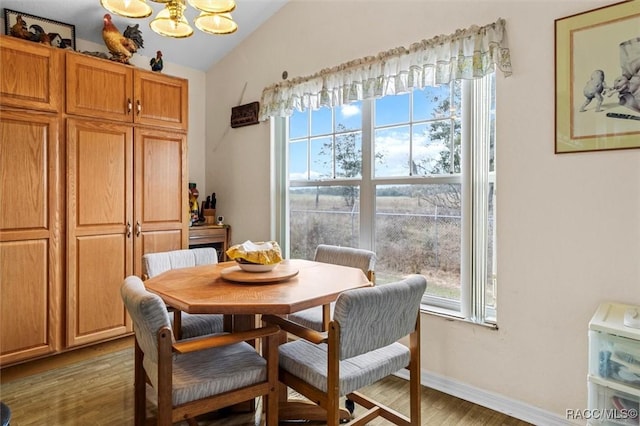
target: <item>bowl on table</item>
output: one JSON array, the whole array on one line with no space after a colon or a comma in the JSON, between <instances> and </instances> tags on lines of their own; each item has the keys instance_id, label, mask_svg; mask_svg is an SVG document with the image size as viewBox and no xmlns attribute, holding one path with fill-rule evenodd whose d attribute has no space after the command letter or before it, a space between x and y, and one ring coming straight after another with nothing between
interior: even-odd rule
<instances>
[{"instance_id":1,"label":"bowl on table","mask_svg":"<svg viewBox=\"0 0 640 426\"><path fill-rule=\"evenodd\" d=\"M249 262L243 259L236 259L237 264L243 271L250 272L268 272L273 270L279 263L270 264L266 265L264 264L260 264Z\"/></svg>"}]
</instances>

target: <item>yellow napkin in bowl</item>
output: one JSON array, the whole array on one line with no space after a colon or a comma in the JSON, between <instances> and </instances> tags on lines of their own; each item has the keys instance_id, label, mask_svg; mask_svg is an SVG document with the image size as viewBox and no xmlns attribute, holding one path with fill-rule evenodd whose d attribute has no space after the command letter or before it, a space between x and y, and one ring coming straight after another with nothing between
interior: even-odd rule
<instances>
[{"instance_id":1,"label":"yellow napkin in bowl","mask_svg":"<svg viewBox=\"0 0 640 426\"><path fill-rule=\"evenodd\" d=\"M239 260L244 260L248 262L265 265L277 264L282 261L281 251L278 243L274 241L262 242L253 242L247 239L244 243L232 246L225 252L230 259Z\"/></svg>"}]
</instances>

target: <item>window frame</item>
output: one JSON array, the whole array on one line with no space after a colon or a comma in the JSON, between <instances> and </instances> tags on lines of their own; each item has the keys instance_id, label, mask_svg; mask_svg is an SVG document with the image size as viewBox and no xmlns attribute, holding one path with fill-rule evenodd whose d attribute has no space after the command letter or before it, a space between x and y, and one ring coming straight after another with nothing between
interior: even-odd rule
<instances>
[{"instance_id":1,"label":"window frame","mask_svg":"<svg viewBox=\"0 0 640 426\"><path fill-rule=\"evenodd\" d=\"M481 79L462 81L461 115L462 125L460 174L418 175L402 177L374 177L375 100L361 100L362 127L361 147L363 156L361 177L289 181L289 118L272 118L272 145L275 194L274 201L275 221L272 231L279 240L285 256L289 256L290 242L288 229L289 223L289 190L296 187L337 186L347 185L360 187L360 225L359 240L361 248L375 250L376 187L384 185L413 185L460 184L462 189L461 225L462 229L460 277L460 300L448 299L425 294L421 311L497 328L497 310L495 306L487 306L485 298L487 281L486 266L488 255L488 205L489 185L493 185L493 251L492 258L494 292L496 289L496 254L495 195L496 191L495 144L493 170L489 170L490 133L495 123L495 115L491 121L491 104L497 90L495 72ZM335 122L335 107L332 111L332 135L336 135ZM486 120L485 125L479 125L475 120ZM414 123L411 111L408 123ZM483 167L478 167L478 162L484 163ZM484 200L478 207L477 200ZM490 92L492 85L494 92Z\"/></svg>"}]
</instances>

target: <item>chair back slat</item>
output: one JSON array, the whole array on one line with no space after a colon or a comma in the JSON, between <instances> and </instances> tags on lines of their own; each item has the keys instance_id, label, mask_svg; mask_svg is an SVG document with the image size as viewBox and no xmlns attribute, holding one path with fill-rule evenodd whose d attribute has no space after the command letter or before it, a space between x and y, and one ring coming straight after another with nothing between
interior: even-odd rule
<instances>
[{"instance_id":1,"label":"chair back slat","mask_svg":"<svg viewBox=\"0 0 640 426\"><path fill-rule=\"evenodd\" d=\"M340 324L340 359L347 359L391 344L414 331L422 297L427 285L425 277L420 275L413 275L405 279L397 282L365 288L350 290L341 293L336 302L333 320Z\"/></svg>"}]
</instances>

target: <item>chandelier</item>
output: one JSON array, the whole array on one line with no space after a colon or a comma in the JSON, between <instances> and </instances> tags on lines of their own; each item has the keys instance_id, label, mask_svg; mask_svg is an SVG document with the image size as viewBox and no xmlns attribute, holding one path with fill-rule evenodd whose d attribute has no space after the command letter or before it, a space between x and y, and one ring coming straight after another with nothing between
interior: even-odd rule
<instances>
[{"instance_id":1,"label":"chandelier","mask_svg":"<svg viewBox=\"0 0 640 426\"><path fill-rule=\"evenodd\" d=\"M188 3L201 13L194 20L195 26L200 30L207 33L216 35L234 33L238 28L230 13L236 8L235 0L188 0ZM184 15L186 7L185 0L150 0L154 2L165 4L165 8L149 23L151 30L163 36L178 38L190 37L194 31ZM151 16L153 12L152 8L143 0L100 0L102 6L112 13L129 18L145 18Z\"/></svg>"}]
</instances>

